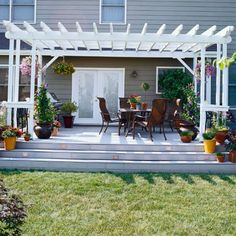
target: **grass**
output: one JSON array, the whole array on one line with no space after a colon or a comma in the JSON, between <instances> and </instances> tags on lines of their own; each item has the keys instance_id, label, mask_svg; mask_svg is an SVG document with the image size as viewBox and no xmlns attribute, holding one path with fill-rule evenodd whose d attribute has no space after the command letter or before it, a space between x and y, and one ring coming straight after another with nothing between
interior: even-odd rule
<instances>
[{"instance_id":1,"label":"grass","mask_svg":"<svg viewBox=\"0 0 236 236\"><path fill-rule=\"evenodd\" d=\"M28 206L28 218L23 227L23 235L47 235L52 236L67 235L149 235L235 235L236 229L236 176L224 175L191 175L161 174L146 174L76 173L36 172L7 172L0 172L0 176L8 187L20 195Z\"/></svg>"}]
</instances>

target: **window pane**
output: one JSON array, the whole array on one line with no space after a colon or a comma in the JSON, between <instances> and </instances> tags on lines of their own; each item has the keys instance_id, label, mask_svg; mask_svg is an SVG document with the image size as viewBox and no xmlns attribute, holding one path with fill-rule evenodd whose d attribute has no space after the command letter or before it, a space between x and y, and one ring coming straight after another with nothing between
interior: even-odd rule
<instances>
[{"instance_id":1,"label":"window pane","mask_svg":"<svg viewBox=\"0 0 236 236\"><path fill-rule=\"evenodd\" d=\"M9 0L0 0L0 5L9 5Z\"/></svg>"},{"instance_id":2,"label":"window pane","mask_svg":"<svg viewBox=\"0 0 236 236\"><path fill-rule=\"evenodd\" d=\"M124 22L124 7L103 7L102 14L102 22L106 22L110 23L111 22L120 23Z\"/></svg>"},{"instance_id":3,"label":"window pane","mask_svg":"<svg viewBox=\"0 0 236 236\"><path fill-rule=\"evenodd\" d=\"M0 102L5 101L7 101L7 86L0 86Z\"/></svg>"},{"instance_id":4,"label":"window pane","mask_svg":"<svg viewBox=\"0 0 236 236\"><path fill-rule=\"evenodd\" d=\"M103 0L103 5L123 5L123 7L125 3L124 0Z\"/></svg>"},{"instance_id":5,"label":"window pane","mask_svg":"<svg viewBox=\"0 0 236 236\"><path fill-rule=\"evenodd\" d=\"M34 2L36 1L32 0L13 0L13 5L34 5Z\"/></svg>"},{"instance_id":6,"label":"window pane","mask_svg":"<svg viewBox=\"0 0 236 236\"><path fill-rule=\"evenodd\" d=\"M19 101L25 101L27 100L25 99L30 97L30 86L20 86L19 89Z\"/></svg>"},{"instance_id":7,"label":"window pane","mask_svg":"<svg viewBox=\"0 0 236 236\"><path fill-rule=\"evenodd\" d=\"M8 68L0 68L0 85L7 85L8 83Z\"/></svg>"},{"instance_id":8,"label":"window pane","mask_svg":"<svg viewBox=\"0 0 236 236\"><path fill-rule=\"evenodd\" d=\"M7 6L0 5L0 20L9 20L9 7Z\"/></svg>"},{"instance_id":9,"label":"window pane","mask_svg":"<svg viewBox=\"0 0 236 236\"><path fill-rule=\"evenodd\" d=\"M34 19L34 6L14 6L12 9L12 20L15 21L33 21Z\"/></svg>"}]
</instances>

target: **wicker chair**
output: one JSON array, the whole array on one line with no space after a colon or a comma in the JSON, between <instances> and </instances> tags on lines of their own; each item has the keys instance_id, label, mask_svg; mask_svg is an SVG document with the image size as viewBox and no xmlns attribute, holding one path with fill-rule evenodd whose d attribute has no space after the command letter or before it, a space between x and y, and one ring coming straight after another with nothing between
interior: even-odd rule
<instances>
[{"instance_id":1,"label":"wicker chair","mask_svg":"<svg viewBox=\"0 0 236 236\"><path fill-rule=\"evenodd\" d=\"M135 137L135 132L136 126L140 126L144 128L146 129L144 130L148 130L150 137L151 140L153 141L152 131L154 126L159 126L161 131L163 131L163 134L166 141L167 139L165 133L164 127L164 123L165 115L167 104L167 99L163 99L162 98L158 99L155 99L155 102L153 102L153 105L151 113L147 120L143 121L137 120L134 118L133 125L133 140Z\"/></svg>"},{"instance_id":2,"label":"wicker chair","mask_svg":"<svg viewBox=\"0 0 236 236\"><path fill-rule=\"evenodd\" d=\"M120 130L124 122L121 118L119 114L117 112L117 118L112 119L108 110L106 106L106 102L105 98L99 97L96 98L100 101L99 102L100 111L102 119L102 124L101 128L99 132L100 135L104 127L104 125L106 125L105 128L104 133L106 132L110 124L114 123L118 123L118 133L120 136Z\"/></svg>"}]
</instances>

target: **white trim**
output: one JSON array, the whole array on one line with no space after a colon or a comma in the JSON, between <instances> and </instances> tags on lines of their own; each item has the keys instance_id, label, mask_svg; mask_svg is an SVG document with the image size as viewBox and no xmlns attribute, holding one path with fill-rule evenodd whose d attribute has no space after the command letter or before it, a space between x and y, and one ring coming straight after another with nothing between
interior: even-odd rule
<instances>
[{"instance_id":1,"label":"white trim","mask_svg":"<svg viewBox=\"0 0 236 236\"><path fill-rule=\"evenodd\" d=\"M127 0L123 0L125 1L124 12L124 22L102 22L102 0L99 0L99 24L104 25L106 25L112 23L114 25L126 25L127 23Z\"/></svg>"},{"instance_id":2,"label":"white trim","mask_svg":"<svg viewBox=\"0 0 236 236\"><path fill-rule=\"evenodd\" d=\"M185 67L181 66L156 66L156 94L161 94L161 93L158 88L159 86L158 87L159 73L159 69L183 69L184 73L185 71Z\"/></svg>"}]
</instances>

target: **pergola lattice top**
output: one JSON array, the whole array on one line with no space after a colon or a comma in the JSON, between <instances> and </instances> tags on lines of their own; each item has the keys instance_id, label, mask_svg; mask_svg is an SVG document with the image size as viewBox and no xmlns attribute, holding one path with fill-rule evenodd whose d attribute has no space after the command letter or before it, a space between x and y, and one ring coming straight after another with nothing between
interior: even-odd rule
<instances>
[{"instance_id":1,"label":"pergola lattice top","mask_svg":"<svg viewBox=\"0 0 236 236\"><path fill-rule=\"evenodd\" d=\"M77 31L73 32L69 32L63 24L59 22L58 25L58 30L53 30L43 22L39 23L42 30L39 31L27 22L24 22L25 31L14 24L8 21L4 21L4 24L7 30L6 34L6 38L10 39L21 40L32 46L35 43L36 48L41 51L42 55L86 56L111 56L160 57L194 57L194 54L200 51L202 47L206 48L215 44L227 44L231 42L230 34L234 30L234 26L228 26L216 33L216 26L211 27L201 34L197 34L200 25L195 26L185 34L181 33L184 25L180 25L170 34L165 33L166 25L164 24L158 29L156 33L148 33L147 30L148 25L145 23L141 32L142 33L132 33L130 30L130 24L127 25L127 30L124 32L114 32L112 23L110 26L110 30L107 32L99 32L96 23L93 23L93 31L89 32L83 31L79 23L76 21L76 27Z\"/></svg>"}]
</instances>

